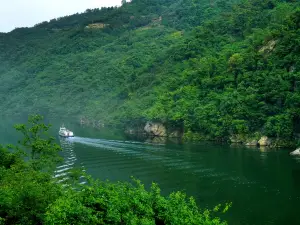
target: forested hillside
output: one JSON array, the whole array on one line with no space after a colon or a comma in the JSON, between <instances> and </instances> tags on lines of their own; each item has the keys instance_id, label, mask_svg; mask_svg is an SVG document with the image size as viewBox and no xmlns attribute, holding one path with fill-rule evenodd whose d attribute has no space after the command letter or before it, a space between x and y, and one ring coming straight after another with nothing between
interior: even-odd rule
<instances>
[{"instance_id":1,"label":"forested hillside","mask_svg":"<svg viewBox=\"0 0 300 225\"><path fill-rule=\"evenodd\" d=\"M113 125L132 126L141 124L149 120L161 122L170 128L184 130L186 137L225 140L231 136L247 139L260 135L266 135L280 139L289 140L297 133L300 115L300 63L300 2L290 0L134 0L117 8L88 9L85 13L56 19L38 24L32 28L19 28L7 34L0 34L0 100L1 114L16 116L34 112L50 116L84 118Z\"/></svg>"}]
</instances>

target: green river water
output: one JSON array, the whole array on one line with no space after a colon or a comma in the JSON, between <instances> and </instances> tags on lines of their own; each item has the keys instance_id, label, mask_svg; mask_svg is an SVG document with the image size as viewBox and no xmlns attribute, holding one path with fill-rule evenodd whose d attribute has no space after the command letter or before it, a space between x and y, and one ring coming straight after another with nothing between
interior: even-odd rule
<instances>
[{"instance_id":1,"label":"green river water","mask_svg":"<svg viewBox=\"0 0 300 225\"><path fill-rule=\"evenodd\" d=\"M97 130L90 128L85 128L71 124L69 128L74 130L76 137L69 139L57 139L63 149L64 163L58 166L55 174L62 179L67 178L67 171L74 167L80 167L95 178L106 179L113 181L129 181L131 176L140 179L148 188L152 182L158 183L164 195L173 191L180 190L185 192L190 196L194 196L200 207L212 208L219 203L232 202L233 206L222 218L228 220L230 224L258 224L300 224L300 158L289 156L290 149L273 150L216 144L207 142L189 144L174 140L159 140L141 139L134 137L127 137L121 132L115 132L107 130ZM0 142L15 142L16 137L11 128L2 128L0 132ZM60 125L54 125L52 132L56 137Z\"/></svg>"}]
</instances>

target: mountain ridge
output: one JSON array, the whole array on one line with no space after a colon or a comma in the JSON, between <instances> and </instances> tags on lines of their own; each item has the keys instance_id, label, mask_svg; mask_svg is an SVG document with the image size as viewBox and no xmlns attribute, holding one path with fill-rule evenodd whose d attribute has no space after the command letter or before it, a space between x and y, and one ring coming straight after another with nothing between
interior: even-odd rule
<instances>
[{"instance_id":1,"label":"mountain ridge","mask_svg":"<svg viewBox=\"0 0 300 225\"><path fill-rule=\"evenodd\" d=\"M83 14L77 14L57 20L39 24L32 28L18 29L4 35L0 44L0 80L5 84L0 87L0 103L2 114L11 115L38 113L51 116L85 118L117 126L139 126L147 121L159 121L170 127L184 130L185 136L194 139L228 139L232 136L237 137L245 142L249 139L257 138L257 134L269 136L279 140L292 140L299 127L298 92L299 72L297 48L299 28L299 5L298 1L256 0L230 1L219 0L213 1L205 0L201 1L183 0L174 1L142 0L134 0L117 8L108 8L88 10ZM86 26L95 23L110 24L100 29L87 29ZM273 49L267 53L261 49L275 41Z\"/></svg>"}]
</instances>

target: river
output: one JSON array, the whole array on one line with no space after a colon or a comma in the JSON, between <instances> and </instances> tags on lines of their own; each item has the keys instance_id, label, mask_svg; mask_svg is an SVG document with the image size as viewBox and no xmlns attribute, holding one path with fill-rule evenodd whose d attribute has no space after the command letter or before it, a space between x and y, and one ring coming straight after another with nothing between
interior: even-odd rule
<instances>
[{"instance_id":1,"label":"river","mask_svg":"<svg viewBox=\"0 0 300 225\"><path fill-rule=\"evenodd\" d=\"M115 132L107 130L98 130L71 125L70 128L75 131L76 137L68 139L57 139L64 151L65 162L57 168L56 176L65 177L68 170L74 167L80 167L95 178L114 181L130 181L130 176L140 179L148 188L152 182L158 183L164 195L177 190L184 191L190 196L194 196L200 207L212 208L219 203L232 202L233 206L222 218L228 220L230 224L256 225L267 224L300 224L300 158L290 156L288 149L273 150L216 144L207 142L195 143L181 143L176 140L163 141L153 140L142 140L138 138L124 136L122 132Z\"/></svg>"}]
</instances>

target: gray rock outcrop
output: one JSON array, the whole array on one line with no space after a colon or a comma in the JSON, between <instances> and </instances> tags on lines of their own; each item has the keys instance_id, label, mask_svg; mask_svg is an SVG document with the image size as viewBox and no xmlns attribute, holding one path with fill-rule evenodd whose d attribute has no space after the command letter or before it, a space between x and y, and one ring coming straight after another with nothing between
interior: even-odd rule
<instances>
[{"instance_id":1,"label":"gray rock outcrop","mask_svg":"<svg viewBox=\"0 0 300 225\"><path fill-rule=\"evenodd\" d=\"M166 127L162 124L161 123L147 122L147 123L144 128L144 131L149 134L151 135L158 136L162 137L167 136L167 131Z\"/></svg>"},{"instance_id":2,"label":"gray rock outcrop","mask_svg":"<svg viewBox=\"0 0 300 225\"><path fill-rule=\"evenodd\" d=\"M238 136L240 135L232 135L230 138L230 142L233 143L243 143L243 141L241 137Z\"/></svg>"},{"instance_id":3,"label":"gray rock outcrop","mask_svg":"<svg viewBox=\"0 0 300 225\"><path fill-rule=\"evenodd\" d=\"M182 132L178 131L180 130L176 130L170 133L169 134L168 136L172 138L177 138L182 137Z\"/></svg>"},{"instance_id":4,"label":"gray rock outcrop","mask_svg":"<svg viewBox=\"0 0 300 225\"><path fill-rule=\"evenodd\" d=\"M271 144L271 140L266 136L262 136L258 142L259 145L262 146L270 146Z\"/></svg>"},{"instance_id":5,"label":"gray rock outcrop","mask_svg":"<svg viewBox=\"0 0 300 225\"><path fill-rule=\"evenodd\" d=\"M299 148L294 151L290 153L290 155L294 155L295 157L295 155L300 156L300 148Z\"/></svg>"},{"instance_id":6,"label":"gray rock outcrop","mask_svg":"<svg viewBox=\"0 0 300 225\"><path fill-rule=\"evenodd\" d=\"M257 146L258 145L258 141L256 140L253 140L249 141L244 145L249 146Z\"/></svg>"}]
</instances>

